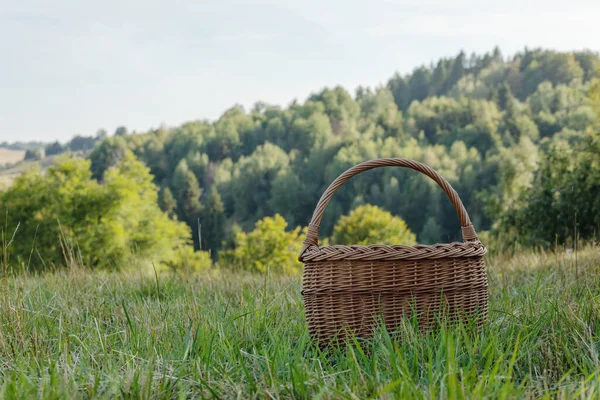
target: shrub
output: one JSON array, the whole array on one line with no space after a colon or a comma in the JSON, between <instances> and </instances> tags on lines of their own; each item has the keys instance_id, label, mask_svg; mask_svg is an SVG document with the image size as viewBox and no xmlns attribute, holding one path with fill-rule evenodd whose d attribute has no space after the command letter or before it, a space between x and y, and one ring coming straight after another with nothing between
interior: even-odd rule
<instances>
[{"instance_id":1,"label":"shrub","mask_svg":"<svg viewBox=\"0 0 600 400\"><path fill-rule=\"evenodd\" d=\"M30 149L26 150L24 158L24 160L30 161L31 160L36 160L34 161L41 160L43 157L42 150L38 148L33 148L35 149Z\"/></svg>"},{"instance_id":2,"label":"shrub","mask_svg":"<svg viewBox=\"0 0 600 400\"><path fill-rule=\"evenodd\" d=\"M220 253L220 259L223 265L234 269L247 270L264 273L269 269L276 272L288 274L298 273L301 269L301 264L297 259L302 243L304 232L298 227L291 231L286 231L287 223L284 218L277 214L273 217L267 217L257 222L253 231L249 233L239 231L235 233L233 242L234 248Z\"/></svg>"},{"instance_id":3,"label":"shrub","mask_svg":"<svg viewBox=\"0 0 600 400\"><path fill-rule=\"evenodd\" d=\"M55 141L45 147L45 155L48 156L60 154L66 151L66 148L63 146L57 141Z\"/></svg>"},{"instance_id":4,"label":"shrub","mask_svg":"<svg viewBox=\"0 0 600 400\"><path fill-rule=\"evenodd\" d=\"M126 264L129 256L134 254L136 258L157 263L176 263L183 247L188 246L191 238L190 229L184 223L172 220L159 209L157 202L157 188L153 183L149 170L128 151L120 162L105 172L105 184L101 184L91 177L90 161L77 158L62 157L43 174L39 168L31 169L16 179L6 191L0 194L0 211L7 217L6 226L11 234L16 230L11 248L12 257L34 269L40 270L52 265L69 264L68 258L75 254L79 261L90 267L120 267Z\"/></svg>"},{"instance_id":5,"label":"shrub","mask_svg":"<svg viewBox=\"0 0 600 400\"><path fill-rule=\"evenodd\" d=\"M212 260L208 251L194 251L193 246L186 246L178 249L176 253L176 257L172 260L165 262L165 265L174 271L189 272L195 272L204 271L210 269L212 265Z\"/></svg>"},{"instance_id":6,"label":"shrub","mask_svg":"<svg viewBox=\"0 0 600 400\"><path fill-rule=\"evenodd\" d=\"M346 244L344 245L357 244L363 245L370 244L397 244L412 245L416 244L416 235L410 231L404 220L399 217L393 216L391 213L373 205L367 204L358 207L351 211L349 215L341 217L335 226L333 235L332 242L336 244Z\"/></svg>"}]
</instances>

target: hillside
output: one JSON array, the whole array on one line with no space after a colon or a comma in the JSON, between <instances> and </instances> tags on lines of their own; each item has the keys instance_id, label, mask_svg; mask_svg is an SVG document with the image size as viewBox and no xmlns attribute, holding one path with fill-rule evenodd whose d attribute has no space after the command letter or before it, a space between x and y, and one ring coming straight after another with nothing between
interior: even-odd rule
<instances>
[{"instance_id":1,"label":"hillside","mask_svg":"<svg viewBox=\"0 0 600 400\"><path fill-rule=\"evenodd\" d=\"M313 94L303 103L295 101L287 108L259 103L248 111L236 106L228 110L216 122L194 121L172 128L166 128L112 138L98 146L91 157L95 176L101 178L104 170L128 148L147 164L161 189L162 208L197 231L198 219L202 227L203 244L194 235L195 247L217 251L235 224L247 230L260 218L278 213L284 216L290 227L307 225L317 200L328 184L342 171L364 160L380 157L407 157L425 162L445 176L460 194L477 228L481 231L507 231L519 225L521 220L508 220L525 204L523 200L551 149L567 145L572 160L590 153L587 138L596 131L596 107L588 96L591 83L598 75L599 58L595 53L562 53L540 50L527 50L507 59L496 49L489 54L468 56L463 53L416 69L407 76L394 75L384 87L360 88L353 95L342 87L327 88ZM334 197L323 219L321 233L328 236L339 217L363 202L375 204L401 216L422 243L460 239L460 232L456 216L438 188L414 172L389 169L367 173L352 180ZM554 242L555 234L559 234L559 241L568 240L570 233L551 227L530 237L539 244ZM557 224L572 227L573 210ZM186 197L186 193L202 193L201 204L190 208L198 199ZM210 222L220 218L228 221L226 230ZM520 239L527 241L525 229Z\"/></svg>"},{"instance_id":2,"label":"hillside","mask_svg":"<svg viewBox=\"0 0 600 400\"><path fill-rule=\"evenodd\" d=\"M12 150L5 148L0 147L0 165L11 163L15 163L24 159L25 151L23 150Z\"/></svg>"},{"instance_id":3,"label":"hillside","mask_svg":"<svg viewBox=\"0 0 600 400\"><path fill-rule=\"evenodd\" d=\"M23 161L25 154L25 150L13 150L5 148L0 147L0 166L12 165ZM0 168L0 188L10 184L13 178L21 173L20 171L16 171L9 167L10 168Z\"/></svg>"},{"instance_id":4,"label":"hillside","mask_svg":"<svg viewBox=\"0 0 600 400\"><path fill-rule=\"evenodd\" d=\"M17 177L27 170L34 166L38 166L43 170L53 164L57 156L66 152L74 156L81 157L86 157L94 146L103 139L106 135L100 132L95 136L85 137L78 135L74 137L64 145L57 141L55 142L46 144L42 142L20 142L10 143L6 142L0 143L0 186L8 186ZM28 151L39 152L39 157L25 160Z\"/></svg>"},{"instance_id":5,"label":"hillside","mask_svg":"<svg viewBox=\"0 0 600 400\"><path fill-rule=\"evenodd\" d=\"M419 160L438 170L458 191L482 239L495 248L499 237L504 245L546 246L556 243L571 243L575 237L593 241L600 225L600 210L596 200L600 192L600 175L597 164L600 103L597 54L589 52L562 53L544 50L526 50L508 58L497 49L487 54L467 56L463 53L418 68L406 76L393 75L384 87L358 88L354 94L341 87L321 89L303 102L294 101L287 107L257 103L249 111L235 105L215 121L197 120L175 127L164 127L146 132L131 133L122 126L109 138L104 131L94 137L77 137L65 145L55 143L46 147L46 154L93 148L90 156L92 177L103 183L106 172L130 151L147 165L160 191L158 200L162 210L174 219L185 222L192 233L195 249L209 250L215 258L221 248L234 246L236 232L251 230L259 219L277 214L283 215L288 230L307 225L320 195L338 174L364 160L385 157L403 157ZM356 176L335 194L321 222L321 236L329 237L337 220L361 204L374 204L402 218L421 244L460 240L460 227L453 208L437 186L414 171L386 168Z\"/></svg>"}]
</instances>

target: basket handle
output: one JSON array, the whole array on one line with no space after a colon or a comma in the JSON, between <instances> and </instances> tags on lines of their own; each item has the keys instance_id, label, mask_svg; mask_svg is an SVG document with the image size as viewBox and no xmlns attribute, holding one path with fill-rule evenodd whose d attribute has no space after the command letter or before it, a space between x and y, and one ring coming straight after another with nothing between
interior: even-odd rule
<instances>
[{"instance_id":1,"label":"basket handle","mask_svg":"<svg viewBox=\"0 0 600 400\"><path fill-rule=\"evenodd\" d=\"M400 158L383 158L363 162L350 168L336 178L328 187L321 197L315 209L310 223L308 227L308 232L301 249L299 258L301 258L303 253L311 246L318 246L318 238L322 216L330 200L337 189L354 176L362 172L379 167L394 166L410 168L420 172L426 175L435 181L444 191L452 203L460 220L463 239L466 242L473 242L478 240L477 234L471 222L467 212L458 194L444 178L432 168L426 165L414 160Z\"/></svg>"}]
</instances>

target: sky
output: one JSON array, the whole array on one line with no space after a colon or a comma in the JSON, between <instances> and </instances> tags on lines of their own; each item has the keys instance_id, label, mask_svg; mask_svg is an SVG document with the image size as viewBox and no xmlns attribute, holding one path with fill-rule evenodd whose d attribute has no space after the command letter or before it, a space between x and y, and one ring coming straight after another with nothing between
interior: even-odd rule
<instances>
[{"instance_id":1,"label":"sky","mask_svg":"<svg viewBox=\"0 0 600 400\"><path fill-rule=\"evenodd\" d=\"M0 141L66 141L76 134L94 135L100 127L112 132L122 124L132 131L143 131L163 125L174 126L190 120L216 119L229 107L239 103L248 109L257 101L286 106L294 99L302 101L309 95L327 86L341 85L353 92L357 86L376 86L384 84L397 71L402 74L442 57L453 56L463 49L466 53L491 51L497 44L505 55L511 55L526 48L542 47L558 50L600 50L600 1L596 0L408 0L292 0L269 1L199 0L108 0L93 2L82 0L0 0Z\"/></svg>"}]
</instances>

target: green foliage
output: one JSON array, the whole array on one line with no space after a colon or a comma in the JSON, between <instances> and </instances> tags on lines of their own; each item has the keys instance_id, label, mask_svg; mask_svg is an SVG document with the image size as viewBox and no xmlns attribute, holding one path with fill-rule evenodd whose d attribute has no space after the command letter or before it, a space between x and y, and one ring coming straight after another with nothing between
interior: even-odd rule
<instances>
[{"instance_id":1,"label":"green foliage","mask_svg":"<svg viewBox=\"0 0 600 400\"><path fill-rule=\"evenodd\" d=\"M289 157L282 149L273 144L266 142L263 146L259 146L250 156L241 158L236 166L232 180L232 192L234 207L234 211L237 217L243 221L247 221L247 225L254 222L266 215L273 214L269 206L269 201L272 185L279 171L286 169L289 164Z\"/></svg>"},{"instance_id":2,"label":"green foliage","mask_svg":"<svg viewBox=\"0 0 600 400\"><path fill-rule=\"evenodd\" d=\"M30 170L18 177L6 191L0 194L0 209L6 216L6 229L16 232L10 254L18 263L34 270L41 270L52 265L68 265L75 260L91 267L114 267L126 264L126 259L132 255L141 260L152 261L157 263L176 262L179 249L188 245L190 237L189 228L179 222L171 220L157 206L157 189L147 168L128 151L114 167L104 171L104 183L100 184L92 178L91 161L74 158L62 158L44 173L37 169Z\"/></svg>"},{"instance_id":3,"label":"green foliage","mask_svg":"<svg viewBox=\"0 0 600 400\"><path fill-rule=\"evenodd\" d=\"M177 203L169 187L167 187L160 190L159 195L159 205L162 211L166 213L169 217L174 218L176 215Z\"/></svg>"},{"instance_id":4,"label":"green foliage","mask_svg":"<svg viewBox=\"0 0 600 400\"><path fill-rule=\"evenodd\" d=\"M46 146L44 152L46 156L56 155L59 154L63 153L66 149L57 141L54 142Z\"/></svg>"},{"instance_id":5,"label":"green foliage","mask_svg":"<svg viewBox=\"0 0 600 400\"><path fill-rule=\"evenodd\" d=\"M419 242L422 244L433 244L437 243L441 241L441 228L434 218L430 217L426 221L420 234L419 235Z\"/></svg>"},{"instance_id":6,"label":"green foliage","mask_svg":"<svg viewBox=\"0 0 600 400\"><path fill-rule=\"evenodd\" d=\"M101 128L96 131L96 132L95 138L98 140L102 140L108 137L108 133L106 129L102 128Z\"/></svg>"},{"instance_id":7,"label":"green foliage","mask_svg":"<svg viewBox=\"0 0 600 400\"><path fill-rule=\"evenodd\" d=\"M78 135L73 138L70 141L67 145L68 149L72 151L84 151L92 149L96 143L96 138L90 136L86 137L84 136Z\"/></svg>"},{"instance_id":8,"label":"green foliage","mask_svg":"<svg viewBox=\"0 0 600 400\"><path fill-rule=\"evenodd\" d=\"M469 147L474 146L482 155L499 144L499 122L502 116L495 103L485 100L475 100L462 97L458 99L430 97L420 103L414 101L406 113L409 120L409 127L415 137L421 131L429 143L438 143L449 146L460 140L466 143Z\"/></svg>"},{"instance_id":9,"label":"green foliage","mask_svg":"<svg viewBox=\"0 0 600 400\"><path fill-rule=\"evenodd\" d=\"M496 230L514 242L527 245L546 246L557 243L573 243L582 239L597 240L600 230L600 127L596 118L590 117L587 123L588 127L584 133L565 129L543 144L544 151L535 178L526 179L533 184L511 185L514 200L500 210L495 210L500 217ZM562 101L587 105L585 101L568 96L569 90L565 87L558 93L552 93L550 84L538 88L539 96L533 99L540 109L547 109ZM590 86L589 95L590 112L596 111L600 116L600 86L595 79ZM532 151L524 150L523 155L527 157ZM556 113L562 112L562 107L556 107Z\"/></svg>"},{"instance_id":10,"label":"green foliage","mask_svg":"<svg viewBox=\"0 0 600 400\"><path fill-rule=\"evenodd\" d=\"M128 133L128 131L126 127L124 126L120 126L116 128L115 132L115 136L119 137L120 136L126 136Z\"/></svg>"},{"instance_id":11,"label":"green foliage","mask_svg":"<svg viewBox=\"0 0 600 400\"><path fill-rule=\"evenodd\" d=\"M202 210L202 206L200 199L202 193L197 180L193 172L189 171L186 174L183 182L183 186L179 193L181 199L179 206L181 220L188 222L188 224L193 224L199 217Z\"/></svg>"},{"instance_id":12,"label":"green foliage","mask_svg":"<svg viewBox=\"0 0 600 400\"><path fill-rule=\"evenodd\" d=\"M416 236L408 228L406 222L399 217L395 216L379 207L367 204L358 207L351 211L349 215L341 217L339 221L334 228L332 242L338 244L343 244L347 245L354 244L364 245L371 244L397 244L412 245L416 244Z\"/></svg>"},{"instance_id":13,"label":"green foliage","mask_svg":"<svg viewBox=\"0 0 600 400\"><path fill-rule=\"evenodd\" d=\"M286 274L297 274L301 269L301 264L297 259L305 233L298 227L291 231L286 231L287 222L277 213L274 217L266 217L256 223L254 230L248 233L241 231L235 232L234 241L235 248L221 252L219 260L226 267L238 270L246 270L264 273L268 271Z\"/></svg>"},{"instance_id":14,"label":"green foliage","mask_svg":"<svg viewBox=\"0 0 600 400\"><path fill-rule=\"evenodd\" d=\"M44 157L43 156L42 150L38 148L33 148L35 149L30 149L26 150L24 157L24 160L29 161L33 161L40 160Z\"/></svg>"},{"instance_id":15,"label":"green foliage","mask_svg":"<svg viewBox=\"0 0 600 400\"><path fill-rule=\"evenodd\" d=\"M93 178L102 181L104 178L105 171L118 164L126 155L128 148L126 140L121 136L110 138L102 141L100 145L96 147L89 157L91 161L91 169Z\"/></svg>"},{"instance_id":16,"label":"green foliage","mask_svg":"<svg viewBox=\"0 0 600 400\"><path fill-rule=\"evenodd\" d=\"M530 93L534 91L542 81L548 80L555 84L567 84L584 77L584 72L574 54L570 53L563 53L535 51L534 52L526 53L523 57L520 68L524 73L524 89L525 93Z\"/></svg>"},{"instance_id":17,"label":"green foliage","mask_svg":"<svg viewBox=\"0 0 600 400\"><path fill-rule=\"evenodd\" d=\"M224 206L220 195L215 186L213 186L210 190L206 199L202 213L201 220L201 230L202 238L201 249L209 251L215 258L225 237L225 230L226 220Z\"/></svg>"},{"instance_id":18,"label":"green foliage","mask_svg":"<svg viewBox=\"0 0 600 400\"><path fill-rule=\"evenodd\" d=\"M161 191L160 203L163 210L187 224L193 233L196 248L210 249L215 258L226 231L236 224L248 232L260 218L278 213L292 226L306 226L320 195L337 175L359 162L378 157L402 157L415 159L430 165L447 178L460 195L477 229L497 234L507 211L523 206L522 196L530 190L534 178L541 174L539 167L554 144L563 142L568 147L578 146L592 129L598 129L598 55L591 52L561 52L527 49L507 59L496 49L481 55L458 54L415 69L412 74L392 76L385 87L359 87L354 96L342 87L326 88L314 93L304 102L293 101L287 108L258 102L248 111L238 105L231 107L217 121L195 120L173 128L163 127L143 133L128 133L122 128L119 136L106 139L95 146L90 156L94 178L102 182L104 171L118 163L128 149L147 165ZM361 204L372 204L404 218L410 230L418 234L420 243L460 240L460 227L453 209L441 190L430 180L415 172L391 168L361 174L343 186L336 194L323 218L321 232L329 237L337 220ZM218 193L222 207L207 207L212 200L209 193ZM201 227L203 243L199 243L199 223ZM177 205L168 196L168 188Z\"/></svg>"},{"instance_id":19,"label":"green foliage","mask_svg":"<svg viewBox=\"0 0 600 400\"><path fill-rule=\"evenodd\" d=\"M562 142L553 143L541 163L537 177L528 191L522 193L518 203L507 209L503 215L503 230L515 234L515 239L521 243L547 246L557 241L562 244L568 240L572 242L581 238L594 239L598 237L600 222L600 132L592 131L578 143L572 145Z\"/></svg>"},{"instance_id":20,"label":"green foliage","mask_svg":"<svg viewBox=\"0 0 600 400\"><path fill-rule=\"evenodd\" d=\"M600 121L600 79L596 79L591 85L589 92L589 94L590 100L593 106L593 109L597 116L597 120L595 121Z\"/></svg>"},{"instance_id":21,"label":"green foliage","mask_svg":"<svg viewBox=\"0 0 600 400\"><path fill-rule=\"evenodd\" d=\"M212 260L208 251L195 251L192 246L184 246L177 249L174 257L164 262L165 266L169 268L172 271L187 274L197 272L201 272L209 270L212 266Z\"/></svg>"}]
</instances>

